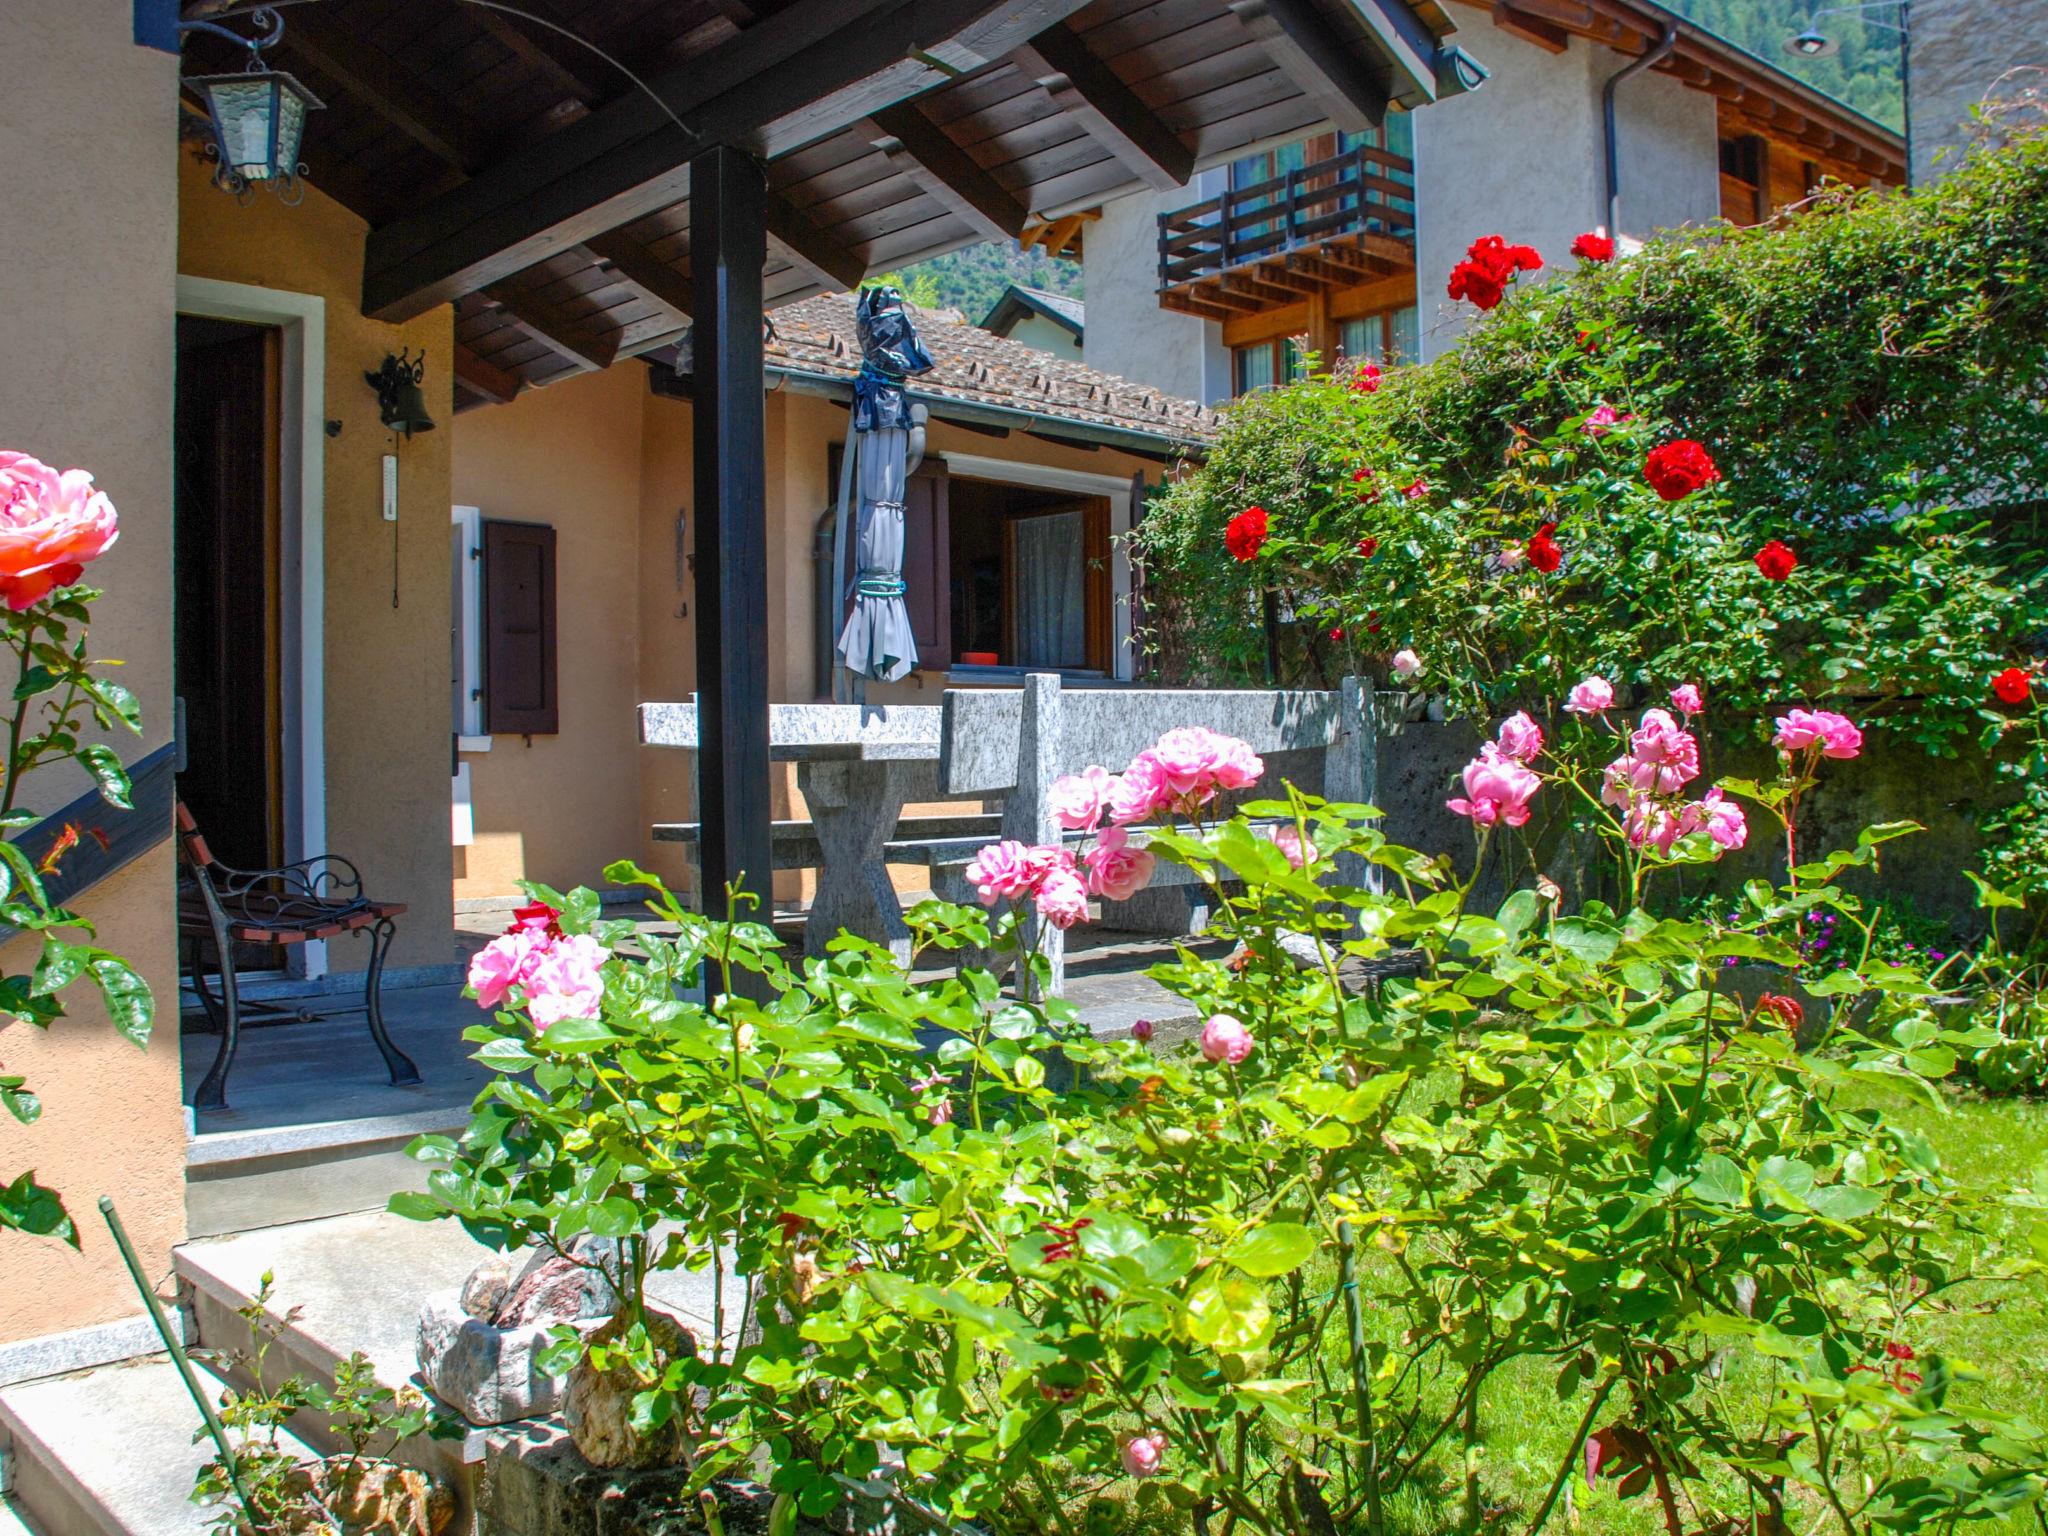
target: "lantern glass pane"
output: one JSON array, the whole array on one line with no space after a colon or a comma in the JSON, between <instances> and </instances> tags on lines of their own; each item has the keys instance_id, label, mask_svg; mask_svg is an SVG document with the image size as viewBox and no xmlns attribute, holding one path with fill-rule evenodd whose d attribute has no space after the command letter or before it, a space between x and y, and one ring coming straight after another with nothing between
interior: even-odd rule
<instances>
[{"instance_id":1,"label":"lantern glass pane","mask_svg":"<svg viewBox=\"0 0 2048 1536\"><path fill-rule=\"evenodd\" d=\"M278 174L288 177L294 175L298 169L307 108L305 97L285 82L279 91L275 167Z\"/></svg>"},{"instance_id":2,"label":"lantern glass pane","mask_svg":"<svg viewBox=\"0 0 2048 1536\"><path fill-rule=\"evenodd\" d=\"M215 117L220 129L223 152L232 168L251 181L267 180L272 173L271 151L278 92L274 78L254 75L246 80L216 81L209 85Z\"/></svg>"}]
</instances>

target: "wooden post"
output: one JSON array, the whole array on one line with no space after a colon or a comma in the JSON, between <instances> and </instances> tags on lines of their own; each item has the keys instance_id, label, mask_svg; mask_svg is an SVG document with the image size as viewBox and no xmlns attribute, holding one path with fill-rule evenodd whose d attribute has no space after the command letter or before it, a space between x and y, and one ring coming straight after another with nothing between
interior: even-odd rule
<instances>
[{"instance_id":1,"label":"wooden post","mask_svg":"<svg viewBox=\"0 0 2048 1536\"><path fill-rule=\"evenodd\" d=\"M762 272L765 259L765 178L761 164L731 146L717 144L690 161L694 482L696 513L696 643L701 748L698 770L702 909L712 917L728 917L725 886L738 883L760 902L748 916L765 923L772 913Z\"/></svg>"}]
</instances>

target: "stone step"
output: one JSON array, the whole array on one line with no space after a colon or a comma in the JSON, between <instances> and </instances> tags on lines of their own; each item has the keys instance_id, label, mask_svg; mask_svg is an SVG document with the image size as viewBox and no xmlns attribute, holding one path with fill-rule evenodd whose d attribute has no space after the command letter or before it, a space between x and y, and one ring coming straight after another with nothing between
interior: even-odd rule
<instances>
[{"instance_id":1,"label":"stone step","mask_svg":"<svg viewBox=\"0 0 2048 1536\"><path fill-rule=\"evenodd\" d=\"M197 1536L211 1529L210 1513L189 1500L196 1473L211 1457L211 1445L193 1443L202 1420L168 1356L157 1355L0 1390L0 1432L9 1446L10 1495L30 1523L15 1526L46 1536ZM223 1383L204 1364L196 1365L203 1390L217 1395ZM301 1455L315 1454L294 1436L284 1436L286 1445ZM4 1517L0 1531L12 1535Z\"/></svg>"}]
</instances>

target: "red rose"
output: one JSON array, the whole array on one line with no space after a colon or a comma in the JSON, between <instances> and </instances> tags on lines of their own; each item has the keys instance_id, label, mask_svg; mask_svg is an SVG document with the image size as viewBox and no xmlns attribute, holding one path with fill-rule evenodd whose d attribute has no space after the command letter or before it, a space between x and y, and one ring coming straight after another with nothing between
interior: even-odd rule
<instances>
[{"instance_id":1,"label":"red rose","mask_svg":"<svg viewBox=\"0 0 2048 1536\"><path fill-rule=\"evenodd\" d=\"M1572 243L1571 254L1585 261L1604 263L1613 260L1616 248L1614 240L1599 233L1589 231L1578 236Z\"/></svg>"},{"instance_id":2,"label":"red rose","mask_svg":"<svg viewBox=\"0 0 2048 1536\"><path fill-rule=\"evenodd\" d=\"M562 937L562 930L559 924L559 912L546 903L538 900L514 910L512 924L507 932L518 932L523 931L555 938Z\"/></svg>"},{"instance_id":3,"label":"red rose","mask_svg":"<svg viewBox=\"0 0 2048 1536\"><path fill-rule=\"evenodd\" d=\"M1424 477L1418 476L1415 480L1406 486L1402 487L1402 494L1409 499L1418 499L1427 494L1429 487Z\"/></svg>"},{"instance_id":4,"label":"red rose","mask_svg":"<svg viewBox=\"0 0 2048 1536\"><path fill-rule=\"evenodd\" d=\"M1342 642L1345 632L1341 626L1333 626L1328 632L1328 639L1333 642Z\"/></svg>"},{"instance_id":5,"label":"red rose","mask_svg":"<svg viewBox=\"0 0 2048 1536\"><path fill-rule=\"evenodd\" d=\"M1656 446L1649 454L1644 467L1645 478L1663 501L1677 501L1719 478L1720 473L1702 445L1692 439L1679 439Z\"/></svg>"},{"instance_id":6,"label":"red rose","mask_svg":"<svg viewBox=\"0 0 2048 1536\"><path fill-rule=\"evenodd\" d=\"M1353 372L1349 385L1353 391L1365 394L1374 393L1380 386L1382 375L1378 366L1368 360L1358 364Z\"/></svg>"},{"instance_id":7,"label":"red rose","mask_svg":"<svg viewBox=\"0 0 2048 1536\"><path fill-rule=\"evenodd\" d=\"M1556 526L1555 522L1547 522L1526 542L1525 551L1530 562L1537 570L1546 573L1555 572L1562 564L1562 550L1553 537Z\"/></svg>"},{"instance_id":8,"label":"red rose","mask_svg":"<svg viewBox=\"0 0 2048 1536\"><path fill-rule=\"evenodd\" d=\"M1364 558L1370 560L1377 554L1378 542L1375 537L1368 535L1359 540L1357 546L1358 553Z\"/></svg>"},{"instance_id":9,"label":"red rose","mask_svg":"<svg viewBox=\"0 0 2048 1536\"><path fill-rule=\"evenodd\" d=\"M1796 1031L1804 1022L1805 1016L1803 1007L1798 1000L1785 995L1766 992L1759 995L1754 1008L1754 1015L1759 1018L1767 1016L1776 1018L1784 1027Z\"/></svg>"},{"instance_id":10,"label":"red rose","mask_svg":"<svg viewBox=\"0 0 2048 1536\"><path fill-rule=\"evenodd\" d=\"M1375 472L1370 467L1360 466L1353 471L1351 478L1354 484L1361 483L1374 476Z\"/></svg>"},{"instance_id":11,"label":"red rose","mask_svg":"<svg viewBox=\"0 0 2048 1536\"><path fill-rule=\"evenodd\" d=\"M1258 554L1269 534L1269 516L1263 508L1255 505L1234 516L1226 527L1225 546L1232 557L1241 562L1249 561Z\"/></svg>"},{"instance_id":12,"label":"red rose","mask_svg":"<svg viewBox=\"0 0 2048 1536\"><path fill-rule=\"evenodd\" d=\"M1758 550L1753 559L1760 572L1769 580L1779 582L1786 580L1799 563L1796 553L1782 541L1773 539Z\"/></svg>"},{"instance_id":13,"label":"red rose","mask_svg":"<svg viewBox=\"0 0 2048 1536\"><path fill-rule=\"evenodd\" d=\"M1481 310L1491 310L1500 302L1508 285L1519 271L1534 271L1542 265L1541 256L1528 245L1510 245L1498 234L1481 237L1469 247L1466 258L1455 265L1451 272L1447 288L1448 296L1455 300L1468 300Z\"/></svg>"},{"instance_id":14,"label":"red rose","mask_svg":"<svg viewBox=\"0 0 2048 1536\"><path fill-rule=\"evenodd\" d=\"M1998 699L2007 705L2018 705L2027 701L2031 688L2031 677L2028 671L2018 667L2008 667L1995 675L1992 680L1992 690Z\"/></svg>"}]
</instances>

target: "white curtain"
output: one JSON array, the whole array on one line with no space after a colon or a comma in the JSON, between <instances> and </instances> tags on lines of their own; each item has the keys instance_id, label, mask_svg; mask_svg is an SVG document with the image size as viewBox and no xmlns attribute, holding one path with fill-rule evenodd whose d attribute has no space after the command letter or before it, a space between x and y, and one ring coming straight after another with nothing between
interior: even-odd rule
<instances>
[{"instance_id":1,"label":"white curtain","mask_svg":"<svg viewBox=\"0 0 2048 1536\"><path fill-rule=\"evenodd\" d=\"M1016 558L1015 587L1018 664L1026 668L1085 667L1086 661L1084 514L1077 511L1019 519L1014 526Z\"/></svg>"}]
</instances>

